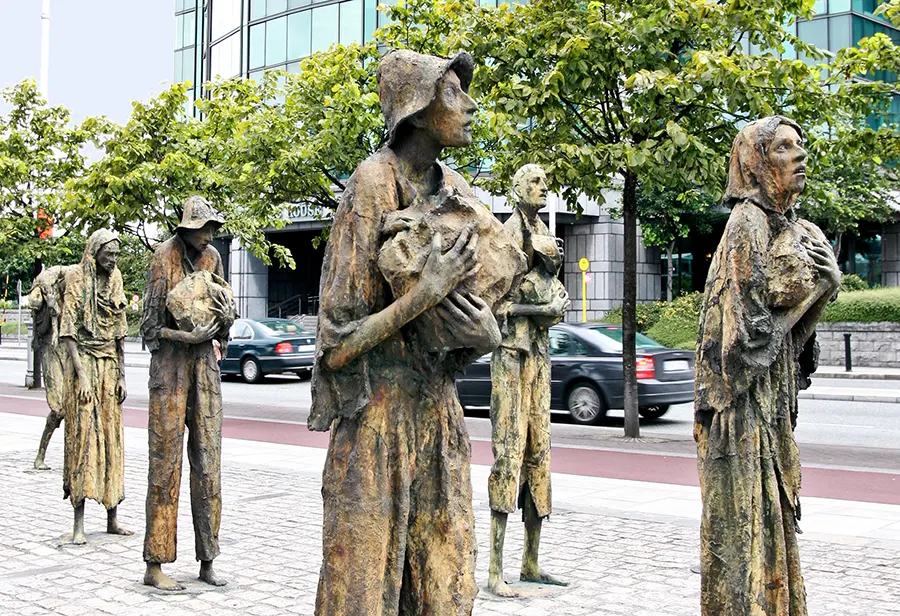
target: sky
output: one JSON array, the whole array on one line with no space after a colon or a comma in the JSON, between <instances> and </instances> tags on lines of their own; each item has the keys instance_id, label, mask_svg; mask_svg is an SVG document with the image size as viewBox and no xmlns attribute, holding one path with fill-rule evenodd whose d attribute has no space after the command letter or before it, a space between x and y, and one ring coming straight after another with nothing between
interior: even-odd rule
<instances>
[{"instance_id":1,"label":"sky","mask_svg":"<svg viewBox=\"0 0 900 616\"><path fill-rule=\"evenodd\" d=\"M90 116L104 115L123 124L130 115L132 100L149 100L172 82L174 61L174 0L51 0L49 103L68 106L76 123ZM41 0L0 0L0 89L13 85L28 77L38 80L40 67L41 29ZM0 101L0 113L9 109Z\"/></svg>"}]
</instances>

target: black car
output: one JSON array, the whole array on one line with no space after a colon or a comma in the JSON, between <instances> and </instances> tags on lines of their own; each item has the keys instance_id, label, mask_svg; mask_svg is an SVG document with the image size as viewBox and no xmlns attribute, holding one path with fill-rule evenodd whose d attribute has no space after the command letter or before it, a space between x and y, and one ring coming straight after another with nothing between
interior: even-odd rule
<instances>
[{"instance_id":1,"label":"black car","mask_svg":"<svg viewBox=\"0 0 900 616\"><path fill-rule=\"evenodd\" d=\"M624 399L621 327L617 325L594 323L579 325L561 323L550 328L549 341L551 360L551 409L570 413L574 421L583 424L598 424L609 409L623 409ZM637 334L637 372L640 415L647 419L657 419L667 412L670 405L689 402L694 399L694 351L670 349L641 334ZM486 355L466 367L457 377L457 387L463 408L489 408L491 389L490 355Z\"/></svg>"},{"instance_id":2,"label":"black car","mask_svg":"<svg viewBox=\"0 0 900 616\"><path fill-rule=\"evenodd\" d=\"M221 374L241 375L246 382L253 383L260 381L266 374L293 372L302 378L311 372L315 354L315 336L290 319L267 318L261 320L239 319L234 322L229 333L229 342L226 356L221 363Z\"/></svg>"}]
</instances>

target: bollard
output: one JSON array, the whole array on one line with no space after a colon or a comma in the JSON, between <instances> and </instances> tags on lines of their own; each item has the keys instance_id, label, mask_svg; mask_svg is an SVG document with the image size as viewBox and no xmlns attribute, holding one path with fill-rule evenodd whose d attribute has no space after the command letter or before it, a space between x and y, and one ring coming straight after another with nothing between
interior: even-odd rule
<instances>
[{"instance_id":1,"label":"bollard","mask_svg":"<svg viewBox=\"0 0 900 616\"><path fill-rule=\"evenodd\" d=\"M36 387L35 383L36 379L35 370L35 360L38 355L34 352L33 343L33 325L28 323L27 330L26 347L27 345L26 361L25 387L31 389Z\"/></svg>"},{"instance_id":2,"label":"bollard","mask_svg":"<svg viewBox=\"0 0 900 616\"><path fill-rule=\"evenodd\" d=\"M851 333L845 333L844 336L845 363L845 372L852 372L851 342L850 344L851 337Z\"/></svg>"}]
</instances>

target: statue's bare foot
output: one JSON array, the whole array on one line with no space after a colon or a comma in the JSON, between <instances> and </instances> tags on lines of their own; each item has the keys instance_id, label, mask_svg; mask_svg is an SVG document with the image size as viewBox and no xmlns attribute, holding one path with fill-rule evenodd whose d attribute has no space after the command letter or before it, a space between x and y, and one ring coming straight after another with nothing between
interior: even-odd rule
<instances>
[{"instance_id":1,"label":"statue's bare foot","mask_svg":"<svg viewBox=\"0 0 900 616\"><path fill-rule=\"evenodd\" d=\"M169 591L175 591L184 590L184 586L178 583L173 579L163 573L159 564L148 563L147 569L143 581L144 585L152 586L160 590Z\"/></svg>"},{"instance_id":2,"label":"statue's bare foot","mask_svg":"<svg viewBox=\"0 0 900 616\"><path fill-rule=\"evenodd\" d=\"M72 543L75 545L86 545L87 541L85 534L81 531L77 531L73 533Z\"/></svg>"},{"instance_id":3,"label":"statue's bare foot","mask_svg":"<svg viewBox=\"0 0 900 616\"><path fill-rule=\"evenodd\" d=\"M33 466L34 470L42 471L47 470L51 470L51 468L45 463L43 459L36 459Z\"/></svg>"},{"instance_id":4,"label":"statue's bare foot","mask_svg":"<svg viewBox=\"0 0 900 616\"><path fill-rule=\"evenodd\" d=\"M508 598L515 598L521 595L517 592L504 581L501 579L497 579L492 581L489 580L488 588L490 592L499 597Z\"/></svg>"},{"instance_id":5,"label":"statue's bare foot","mask_svg":"<svg viewBox=\"0 0 900 616\"><path fill-rule=\"evenodd\" d=\"M527 571L523 570L520 575L520 580L526 582L559 586L568 586L568 582L562 581L547 573L540 569L536 571Z\"/></svg>"},{"instance_id":6,"label":"statue's bare foot","mask_svg":"<svg viewBox=\"0 0 900 616\"><path fill-rule=\"evenodd\" d=\"M210 585L219 587L227 585L227 582L216 575L213 568L212 561L202 561L199 575L199 579Z\"/></svg>"},{"instance_id":7,"label":"statue's bare foot","mask_svg":"<svg viewBox=\"0 0 900 616\"><path fill-rule=\"evenodd\" d=\"M115 535L129 536L134 535L134 532L126 529L120 526L117 521L109 521L107 527L107 533Z\"/></svg>"}]
</instances>

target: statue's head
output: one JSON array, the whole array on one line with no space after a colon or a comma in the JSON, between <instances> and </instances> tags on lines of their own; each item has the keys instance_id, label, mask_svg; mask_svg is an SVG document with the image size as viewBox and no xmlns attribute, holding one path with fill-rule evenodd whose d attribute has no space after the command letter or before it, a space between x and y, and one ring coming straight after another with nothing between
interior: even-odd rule
<instances>
[{"instance_id":1,"label":"statue's head","mask_svg":"<svg viewBox=\"0 0 900 616\"><path fill-rule=\"evenodd\" d=\"M397 50L389 53L381 59L377 73L380 100L388 132L387 145L399 144L412 131L425 131L440 147L464 147L472 142L472 124L477 105L468 93L474 70L474 63L469 53L461 52L449 59L417 53L407 50Z\"/></svg>"},{"instance_id":2,"label":"statue's head","mask_svg":"<svg viewBox=\"0 0 900 616\"><path fill-rule=\"evenodd\" d=\"M200 253L211 243L216 231L224 224L224 219L215 212L207 200L199 196L192 196L185 201L181 223L176 230L184 242Z\"/></svg>"},{"instance_id":3,"label":"statue's head","mask_svg":"<svg viewBox=\"0 0 900 616\"><path fill-rule=\"evenodd\" d=\"M784 213L789 210L806 185L806 165L807 153L804 147L802 131L797 123L787 117L775 115L757 120L744 126L733 142L730 161L728 183L723 200L728 206L747 198L762 207Z\"/></svg>"},{"instance_id":4,"label":"statue's head","mask_svg":"<svg viewBox=\"0 0 900 616\"><path fill-rule=\"evenodd\" d=\"M526 164L517 170L513 177L512 184L513 196L521 209L526 209L533 215L547 204L548 185L546 173L540 165L534 164Z\"/></svg>"},{"instance_id":5,"label":"statue's head","mask_svg":"<svg viewBox=\"0 0 900 616\"><path fill-rule=\"evenodd\" d=\"M107 274L111 274L116 268L120 250L120 243L116 234L111 231L105 229L101 229L91 234L88 238L82 262L98 268Z\"/></svg>"}]
</instances>

